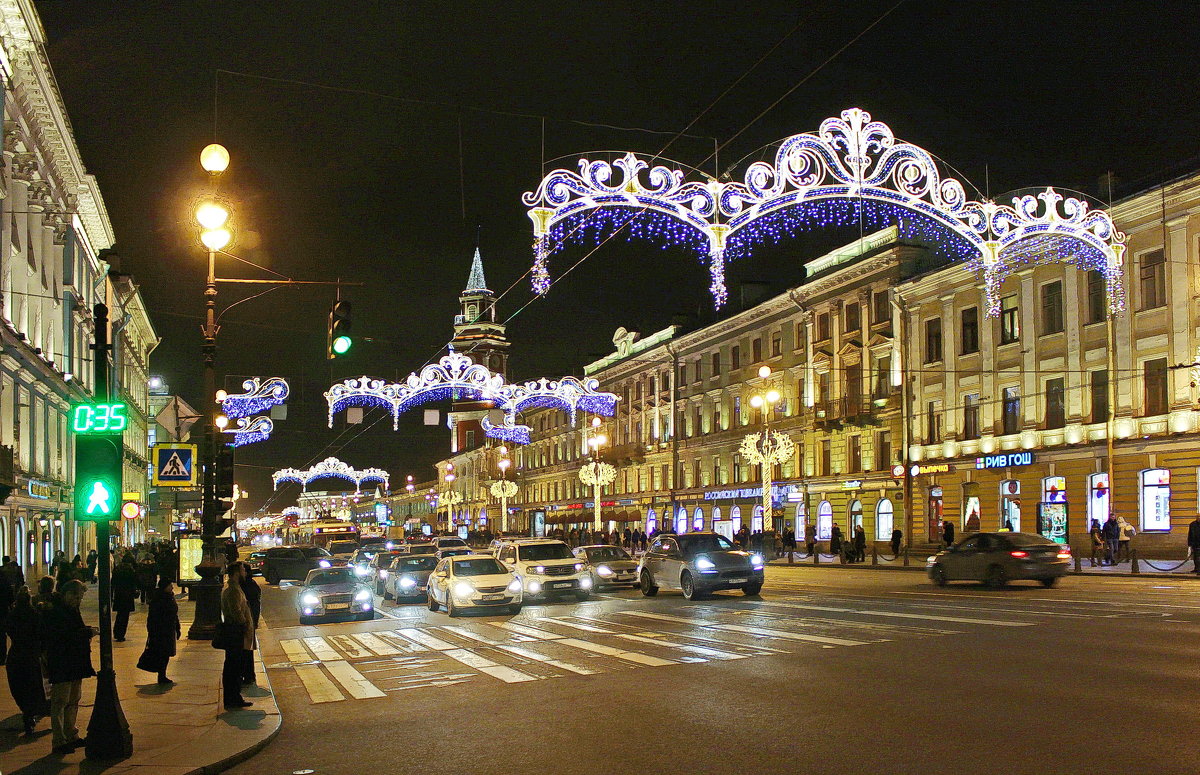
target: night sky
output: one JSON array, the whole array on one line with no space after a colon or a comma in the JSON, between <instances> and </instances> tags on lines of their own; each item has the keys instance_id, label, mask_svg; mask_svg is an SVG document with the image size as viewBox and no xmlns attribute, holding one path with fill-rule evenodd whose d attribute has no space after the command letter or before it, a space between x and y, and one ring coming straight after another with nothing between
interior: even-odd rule
<instances>
[{"instance_id":1,"label":"night sky","mask_svg":"<svg viewBox=\"0 0 1200 775\"><path fill-rule=\"evenodd\" d=\"M748 161L772 156L771 144L855 105L944 160L989 194L1047 184L1101 195L1098 178L1112 170L1121 190L1143 188L1170 173L1200 168L1200 18L1194 2L902 2L806 2L481 3L42 0L36 3L49 37L49 54L86 165L99 181L115 229L122 267L140 283L162 343L152 357L153 370L196 406L201 402L200 328L205 261L190 214L207 183L196 158L203 145L219 140L233 155L221 191L236 202L233 254L294 278L366 282L345 292L354 305L355 350L331 365L325 356L325 326L333 288L282 289L235 308L222 321L217 364L232 392L247 375L286 376L294 387L288 415L272 440L240 450L238 480L258 505L270 491L270 471L335 454L351 463L429 479L432 463L449 448L445 429L422 427L419 411L403 419L398 433L387 418L370 429L325 428L324 389L351 374L399 378L435 358L448 340L477 235L491 289L508 292L498 305L514 344L509 377L559 376L610 350L616 326L653 333L679 314L710 315L706 271L691 254L640 243L607 245L554 286L547 298L529 303L530 225L520 198L548 171L592 150L634 150L740 178ZM801 261L852 235L816 234L730 266L731 289L740 279L794 285ZM263 272L223 257L217 275L263 277ZM585 254L573 247L551 261L554 277ZM228 284L220 289L220 307L251 292ZM761 120L754 117L800 83Z\"/></svg>"}]
</instances>

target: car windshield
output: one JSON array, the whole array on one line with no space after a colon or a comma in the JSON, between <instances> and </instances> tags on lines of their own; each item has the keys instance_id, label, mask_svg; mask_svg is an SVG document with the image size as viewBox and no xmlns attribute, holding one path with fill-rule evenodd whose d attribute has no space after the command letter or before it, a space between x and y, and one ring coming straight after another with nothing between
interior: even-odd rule
<instances>
[{"instance_id":1,"label":"car windshield","mask_svg":"<svg viewBox=\"0 0 1200 775\"><path fill-rule=\"evenodd\" d=\"M374 559L376 565L380 567L387 567L395 557L402 555L400 552L388 552L384 553L380 552Z\"/></svg>"},{"instance_id":2,"label":"car windshield","mask_svg":"<svg viewBox=\"0 0 1200 775\"><path fill-rule=\"evenodd\" d=\"M332 541L329 546L329 551L332 553L349 553L354 552L357 548L356 542L352 541Z\"/></svg>"},{"instance_id":3,"label":"car windshield","mask_svg":"<svg viewBox=\"0 0 1200 775\"><path fill-rule=\"evenodd\" d=\"M437 547L431 544L417 544L409 546L409 554L433 554L437 551Z\"/></svg>"},{"instance_id":4,"label":"car windshield","mask_svg":"<svg viewBox=\"0 0 1200 775\"><path fill-rule=\"evenodd\" d=\"M730 541L718 534L681 536L679 540L685 553L692 554L703 552L734 550L734 547Z\"/></svg>"},{"instance_id":5,"label":"car windshield","mask_svg":"<svg viewBox=\"0 0 1200 775\"><path fill-rule=\"evenodd\" d=\"M340 584L352 583L356 581L353 571L338 569L336 570L328 570L313 574L308 577L305 583L306 586L316 586Z\"/></svg>"},{"instance_id":6,"label":"car windshield","mask_svg":"<svg viewBox=\"0 0 1200 775\"><path fill-rule=\"evenodd\" d=\"M631 560L630 556L625 550L620 547L612 546L606 546L586 550L588 560L591 562Z\"/></svg>"},{"instance_id":7,"label":"car windshield","mask_svg":"<svg viewBox=\"0 0 1200 775\"><path fill-rule=\"evenodd\" d=\"M466 546L466 542L459 538L438 538L438 544L443 547L455 547Z\"/></svg>"},{"instance_id":8,"label":"car windshield","mask_svg":"<svg viewBox=\"0 0 1200 775\"><path fill-rule=\"evenodd\" d=\"M1050 545L1054 543L1041 536L1021 533L1007 533L1004 537L1012 546L1029 546Z\"/></svg>"},{"instance_id":9,"label":"car windshield","mask_svg":"<svg viewBox=\"0 0 1200 775\"><path fill-rule=\"evenodd\" d=\"M308 547L303 550L304 556L309 558L316 557L327 557L331 556L330 553L323 548L319 547Z\"/></svg>"},{"instance_id":10,"label":"car windshield","mask_svg":"<svg viewBox=\"0 0 1200 775\"><path fill-rule=\"evenodd\" d=\"M566 559L572 559L573 555L567 545L562 543L550 543L544 544L522 545L518 547L519 560L536 561Z\"/></svg>"},{"instance_id":11,"label":"car windshield","mask_svg":"<svg viewBox=\"0 0 1200 775\"><path fill-rule=\"evenodd\" d=\"M437 558L431 555L414 557L406 557L398 560L392 565L393 570L400 572L409 572L432 571L438 562Z\"/></svg>"},{"instance_id":12,"label":"car windshield","mask_svg":"<svg viewBox=\"0 0 1200 775\"><path fill-rule=\"evenodd\" d=\"M454 575L462 576L502 575L508 571L497 561L493 558L473 558L454 561Z\"/></svg>"}]
</instances>

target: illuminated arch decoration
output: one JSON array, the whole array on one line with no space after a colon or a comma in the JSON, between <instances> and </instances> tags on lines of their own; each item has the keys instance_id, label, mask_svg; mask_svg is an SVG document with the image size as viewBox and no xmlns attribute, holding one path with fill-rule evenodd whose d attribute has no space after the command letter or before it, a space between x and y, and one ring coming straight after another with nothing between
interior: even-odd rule
<instances>
[{"instance_id":1,"label":"illuminated arch decoration","mask_svg":"<svg viewBox=\"0 0 1200 775\"><path fill-rule=\"evenodd\" d=\"M504 413L503 423L495 424L485 417L480 423L488 437L508 442L524 444L529 442L530 427L516 423L517 414L539 408L557 408L568 413L573 423L579 410L609 417L615 414L617 395L598 391L599 381L566 376L554 381L546 378L512 385L482 365L474 363L468 356L452 350L435 364L428 365L401 383L390 383L366 377L348 379L331 387L325 394L329 409L328 420L331 428L336 412L355 406L386 408L393 415L393 429L398 429L399 417L403 412L430 402L449 399L489 402Z\"/></svg>"},{"instance_id":2,"label":"illuminated arch decoration","mask_svg":"<svg viewBox=\"0 0 1200 775\"><path fill-rule=\"evenodd\" d=\"M356 493L361 492L361 484L368 482L377 482L382 484L384 489L388 489L389 479L388 473L378 468L356 469L348 464L333 457L329 457L308 469L287 468L276 471L273 475L273 483L276 490L281 483L293 482L299 484L307 492L307 485L313 481L328 477L344 479L354 484L356 488Z\"/></svg>"},{"instance_id":3,"label":"illuminated arch decoration","mask_svg":"<svg viewBox=\"0 0 1200 775\"><path fill-rule=\"evenodd\" d=\"M1125 235L1116 230L1108 213L1049 188L1034 196L1015 196L1009 204L970 200L962 183L942 171L932 155L918 146L896 140L890 128L861 109L851 108L822 122L818 132L793 135L780 143L773 163L758 161L749 166L742 181L687 181L682 170L649 164L629 152L613 162L580 159L578 172L558 168L544 177L537 189L522 196L534 229L533 290L542 295L550 289L549 257L565 245L591 238L600 240L625 227L629 235L694 249L708 265L715 307L726 302L725 264L765 242L775 242L816 226L861 224L873 228L896 224L902 238L932 240L969 270L982 273L989 317L998 316L1000 283L1023 265L1065 262L1102 273L1106 280L1110 313L1118 314L1125 308L1121 277Z\"/></svg>"},{"instance_id":4,"label":"illuminated arch decoration","mask_svg":"<svg viewBox=\"0 0 1200 775\"><path fill-rule=\"evenodd\" d=\"M273 422L268 416L256 416L252 417L237 417L234 427L224 429L224 433L231 434L233 438L230 443L233 447L237 447L265 440L270 437L273 430Z\"/></svg>"},{"instance_id":5,"label":"illuminated arch decoration","mask_svg":"<svg viewBox=\"0 0 1200 775\"><path fill-rule=\"evenodd\" d=\"M280 514L285 517L293 516L297 518L301 517L303 512L299 506L290 506L284 508Z\"/></svg>"},{"instance_id":6,"label":"illuminated arch decoration","mask_svg":"<svg viewBox=\"0 0 1200 775\"><path fill-rule=\"evenodd\" d=\"M242 382L245 393L229 395L221 401L223 413L232 419L247 417L254 415L286 402L290 392L288 384L284 379L279 377L269 378L264 381L254 377Z\"/></svg>"}]
</instances>

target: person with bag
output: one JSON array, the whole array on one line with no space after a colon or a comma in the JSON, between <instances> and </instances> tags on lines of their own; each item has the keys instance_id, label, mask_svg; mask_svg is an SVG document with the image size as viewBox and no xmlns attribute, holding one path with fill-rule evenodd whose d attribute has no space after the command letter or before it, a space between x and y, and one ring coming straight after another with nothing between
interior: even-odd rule
<instances>
[{"instance_id":1,"label":"person with bag","mask_svg":"<svg viewBox=\"0 0 1200 775\"><path fill-rule=\"evenodd\" d=\"M252 616L253 628L256 632L259 623L261 611L261 589L253 578L248 564L244 562L239 562L234 564L239 575L239 582ZM242 683L248 685L256 684L253 651L248 651L244 656L244 661L242 673Z\"/></svg>"},{"instance_id":2,"label":"person with bag","mask_svg":"<svg viewBox=\"0 0 1200 775\"><path fill-rule=\"evenodd\" d=\"M51 687L50 711L54 753L65 754L84 746L86 739L80 738L75 724L82 692L82 680L96 675L91 662L91 640L96 632L84 623L79 608L87 586L81 581L69 578L42 613L42 644L45 648L47 671Z\"/></svg>"},{"instance_id":3,"label":"person with bag","mask_svg":"<svg viewBox=\"0 0 1200 775\"><path fill-rule=\"evenodd\" d=\"M1119 532L1118 545L1118 561L1126 561L1130 559L1130 544L1132 537L1136 535L1136 529L1122 516L1118 516L1117 519Z\"/></svg>"},{"instance_id":4,"label":"person with bag","mask_svg":"<svg viewBox=\"0 0 1200 775\"><path fill-rule=\"evenodd\" d=\"M252 652L255 646L255 635L252 615L240 584L240 568L231 567L221 598L223 620L218 626L212 647L226 651L222 671L222 697L225 710L231 710L249 707L253 704L245 700L240 693L246 651Z\"/></svg>"},{"instance_id":5,"label":"person with bag","mask_svg":"<svg viewBox=\"0 0 1200 775\"><path fill-rule=\"evenodd\" d=\"M178 605L175 599L173 583L170 578L161 578L158 583L158 587L151 599L147 619L147 639L145 648L137 664L138 669L158 674L157 683L166 685L174 683L165 674L171 657L176 656L176 641L181 635L181 627L178 615Z\"/></svg>"},{"instance_id":6,"label":"person with bag","mask_svg":"<svg viewBox=\"0 0 1200 775\"><path fill-rule=\"evenodd\" d=\"M34 606L28 588L22 584L16 592L14 605L5 623L5 630L12 643L5 666L10 693L21 712L25 736L32 735L38 719L51 715L42 663L42 643L40 629L40 614Z\"/></svg>"}]
</instances>

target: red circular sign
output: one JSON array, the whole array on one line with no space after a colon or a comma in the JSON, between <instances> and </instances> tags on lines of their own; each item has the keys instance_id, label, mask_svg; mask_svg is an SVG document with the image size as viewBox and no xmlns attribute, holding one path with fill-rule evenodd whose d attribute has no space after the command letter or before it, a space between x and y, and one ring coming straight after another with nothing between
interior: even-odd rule
<instances>
[{"instance_id":1,"label":"red circular sign","mask_svg":"<svg viewBox=\"0 0 1200 775\"><path fill-rule=\"evenodd\" d=\"M137 502L127 501L122 505L121 512L121 516L126 519L135 519L141 516L142 512L142 508Z\"/></svg>"}]
</instances>

